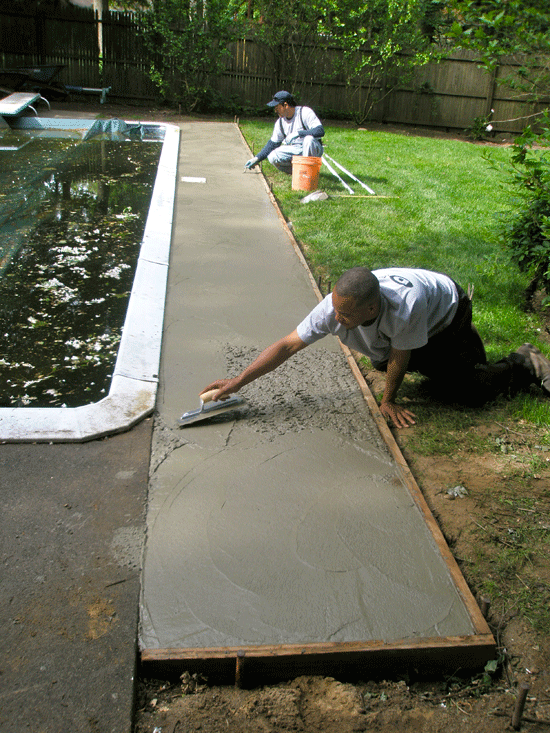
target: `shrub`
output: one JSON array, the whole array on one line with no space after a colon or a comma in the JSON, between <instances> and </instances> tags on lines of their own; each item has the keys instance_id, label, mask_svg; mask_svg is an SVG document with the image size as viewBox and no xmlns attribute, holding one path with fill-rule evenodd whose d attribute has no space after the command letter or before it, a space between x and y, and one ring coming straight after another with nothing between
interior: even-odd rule
<instances>
[{"instance_id":1,"label":"shrub","mask_svg":"<svg viewBox=\"0 0 550 733\"><path fill-rule=\"evenodd\" d=\"M212 78L222 70L228 43L236 32L237 26L234 21L231 3L224 0L205 0L199 4L186 0L154 0L140 16L142 37L150 56L150 68L149 75L165 101L179 103L186 112L201 111L220 103L212 86Z\"/></svg>"},{"instance_id":2,"label":"shrub","mask_svg":"<svg viewBox=\"0 0 550 733\"><path fill-rule=\"evenodd\" d=\"M504 244L508 249L515 264L530 277L530 282L526 292L526 299L528 307L535 292L541 289L547 294L542 301L544 306L550 305L550 163L548 159L550 139L550 130L547 116L541 133L536 133L528 126L513 144L510 167L511 183L517 195L517 206L506 216L501 237Z\"/></svg>"}]
</instances>

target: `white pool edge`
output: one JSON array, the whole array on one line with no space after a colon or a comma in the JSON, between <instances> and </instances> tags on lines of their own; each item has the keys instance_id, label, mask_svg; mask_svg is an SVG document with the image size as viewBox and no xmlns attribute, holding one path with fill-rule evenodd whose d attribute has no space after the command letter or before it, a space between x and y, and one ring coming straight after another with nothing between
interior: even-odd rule
<instances>
[{"instance_id":1,"label":"white pool edge","mask_svg":"<svg viewBox=\"0 0 550 733\"><path fill-rule=\"evenodd\" d=\"M98 402L74 408L53 407L49 408L0 408L0 443L23 442L83 442L127 430L152 413L156 402L173 217L175 199L180 132L179 126L152 122L142 123L164 129L165 135L141 246L117 358L108 395ZM127 124L139 124L134 121Z\"/></svg>"}]
</instances>

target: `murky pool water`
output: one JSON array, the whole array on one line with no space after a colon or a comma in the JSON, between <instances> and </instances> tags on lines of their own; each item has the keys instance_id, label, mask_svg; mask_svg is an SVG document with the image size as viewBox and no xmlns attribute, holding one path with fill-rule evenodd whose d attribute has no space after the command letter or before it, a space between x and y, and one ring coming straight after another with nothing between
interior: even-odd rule
<instances>
[{"instance_id":1,"label":"murky pool water","mask_svg":"<svg viewBox=\"0 0 550 733\"><path fill-rule=\"evenodd\" d=\"M24 132L0 131L0 406L77 406L97 401L108 393L155 178L162 142L91 140L84 142L70 138L53 139Z\"/></svg>"}]
</instances>

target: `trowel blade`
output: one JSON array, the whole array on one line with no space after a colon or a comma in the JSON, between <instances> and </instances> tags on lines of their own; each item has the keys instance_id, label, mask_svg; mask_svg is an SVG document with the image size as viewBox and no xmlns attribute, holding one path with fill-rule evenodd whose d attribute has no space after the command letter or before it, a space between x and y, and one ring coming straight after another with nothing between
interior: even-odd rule
<instances>
[{"instance_id":1,"label":"trowel blade","mask_svg":"<svg viewBox=\"0 0 550 733\"><path fill-rule=\"evenodd\" d=\"M244 399L237 395L231 395L228 399L215 402L213 401L202 404L201 408L192 411L186 412L179 418L178 423L182 426L188 425L229 411L245 403Z\"/></svg>"}]
</instances>

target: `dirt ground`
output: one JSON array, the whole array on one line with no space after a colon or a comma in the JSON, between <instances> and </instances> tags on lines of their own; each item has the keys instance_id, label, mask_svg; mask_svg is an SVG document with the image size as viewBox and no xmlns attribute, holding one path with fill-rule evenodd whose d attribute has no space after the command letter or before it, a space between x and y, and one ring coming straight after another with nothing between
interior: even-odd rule
<instances>
[{"instance_id":1,"label":"dirt ground","mask_svg":"<svg viewBox=\"0 0 550 733\"><path fill-rule=\"evenodd\" d=\"M195 674L184 673L179 681L143 678L138 681L134 733L186 733L191 730L206 733L280 733L300 730L309 733L346 733L354 731L454 733L497 733L512 729L511 720L521 682L529 685L520 729L527 731L550 731L550 640L547 625L550 596L550 510L550 447L547 428L538 429L519 423L500 405L485 410L482 417L460 431L454 452L421 451L417 448L421 425L393 433L478 602L489 596L488 620L498 645L498 657L493 665L472 675L451 674L430 679L403 673L391 679L344 681L330 677L304 676L277 684L248 689L215 685ZM364 374L375 396L381 391L380 376L367 370ZM431 130L427 134L452 137L457 135ZM415 129L394 131L415 135L424 132ZM526 546L536 536L538 545Z\"/></svg>"}]
</instances>

